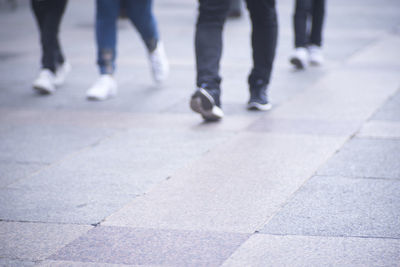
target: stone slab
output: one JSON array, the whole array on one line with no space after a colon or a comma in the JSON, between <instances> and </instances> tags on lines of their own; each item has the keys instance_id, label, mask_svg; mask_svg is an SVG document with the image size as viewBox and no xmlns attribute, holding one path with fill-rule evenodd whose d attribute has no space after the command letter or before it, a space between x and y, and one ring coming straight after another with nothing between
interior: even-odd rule
<instances>
[{"instance_id":1,"label":"stone slab","mask_svg":"<svg viewBox=\"0 0 400 267\"><path fill-rule=\"evenodd\" d=\"M277 118L272 114L269 116L265 116L259 119L249 126L248 130L258 132L271 132L278 133L299 134L322 135L330 135L349 136L355 133L359 128L362 122L358 121L338 121L298 119L293 119Z\"/></svg>"},{"instance_id":2,"label":"stone slab","mask_svg":"<svg viewBox=\"0 0 400 267\"><path fill-rule=\"evenodd\" d=\"M292 235L344 236L390 238L400 238L400 181L396 180L370 179L360 179L324 176L316 176L307 182L296 194L265 226L261 232L269 234Z\"/></svg>"},{"instance_id":3,"label":"stone slab","mask_svg":"<svg viewBox=\"0 0 400 267\"><path fill-rule=\"evenodd\" d=\"M91 145L95 144L104 138L113 134L116 131L111 129L94 130L89 128L83 127L78 128L59 125L54 126L46 124L32 125L25 125L3 124L0 127L0 151L3 151L0 155L0 160L10 162L20 162L35 163L39 164L44 163L51 163L60 159L68 154L72 153Z\"/></svg>"},{"instance_id":4,"label":"stone slab","mask_svg":"<svg viewBox=\"0 0 400 267\"><path fill-rule=\"evenodd\" d=\"M44 168L49 165L45 164L29 163L8 162L0 161L0 188L5 187L14 182L20 179L22 179L34 173L42 168Z\"/></svg>"},{"instance_id":5,"label":"stone slab","mask_svg":"<svg viewBox=\"0 0 400 267\"><path fill-rule=\"evenodd\" d=\"M334 175L354 177L372 177L387 178L400 179L400 140L382 139L374 139L354 138L344 145L337 154L334 155L318 172L318 174L325 175Z\"/></svg>"},{"instance_id":6,"label":"stone slab","mask_svg":"<svg viewBox=\"0 0 400 267\"><path fill-rule=\"evenodd\" d=\"M296 96L283 104L277 107L274 111L275 116L279 118L319 120L338 121L343 120L347 121L360 120L365 120L372 116L376 109L381 105L392 95L397 91L399 85L398 76L398 71L387 71L365 70L346 68L342 68L326 75L311 87L306 90L300 95Z\"/></svg>"},{"instance_id":7,"label":"stone slab","mask_svg":"<svg viewBox=\"0 0 400 267\"><path fill-rule=\"evenodd\" d=\"M255 267L278 266L372 266L399 266L400 258L400 240L394 239L349 238L333 237L297 236L278 236L257 234L250 237L222 266L227 267L234 267L251 266Z\"/></svg>"},{"instance_id":8,"label":"stone slab","mask_svg":"<svg viewBox=\"0 0 400 267\"><path fill-rule=\"evenodd\" d=\"M399 139L400 137L400 122L381 121L377 120L371 120L364 124L359 132L358 131L357 137L364 138L380 138Z\"/></svg>"},{"instance_id":9,"label":"stone slab","mask_svg":"<svg viewBox=\"0 0 400 267\"><path fill-rule=\"evenodd\" d=\"M25 261L14 259L0 258L0 266L3 267L28 267L35 266L35 262L31 261Z\"/></svg>"},{"instance_id":10,"label":"stone slab","mask_svg":"<svg viewBox=\"0 0 400 267\"><path fill-rule=\"evenodd\" d=\"M144 195L137 198L116 213L107 218L102 224L107 225L212 231L220 231L252 233L270 217L276 210L309 177L315 172L319 165L328 159L344 142L344 138L322 137L316 137L301 135L283 135L248 133L241 133L233 139L211 151L205 157L188 165L183 169L173 174L170 179L160 184Z\"/></svg>"},{"instance_id":11,"label":"stone slab","mask_svg":"<svg viewBox=\"0 0 400 267\"><path fill-rule=\"evenodd\" d=\"M372 118L372 120L391 121L396 122L400 122L400 92L398 92L392 97L376 112Z\"/></svg>"},{"instance_id":12,"label":"stone slab","mask_svg":"<svg viewBox=\"0 0 400 267\"><path fill-rule=\"evenodd\" d=\"M9 222L0 221L0 258L6 258L33 261L42 260L54 253L59 249L85 233L93 227L82 225L68 225L56 224Z\"/></svg>"},{"instance_id":13,"label":"stone slab","mask_svg":"<svg viewBox=\"0 0 400 267\"><path fill-rule=\"evenodd\" d=\"M67 223L75 223L94 224L99 222L139 195L145 193L156 184L162 182L179 169L199 158L210 149L230 138L235 133L194 130L177 130L169 128L157 129L127 130L83 151L48 168L33 176L14 183L5 188L0 190L0 218L6 220L16 220Z\"/></svg>"},{"instance_id":14,"label":"stone slab","mask_svg":"<svg viewBox=\"0 0 400 267\"><path fill-rule=\"evenodd\" d=\"M205 232L197 232L149 229L114 227L96 227L85 235L66 246L50 257L48 259L56 260L79 261L83 262L100 263L150 265L187 266L218 266L232 254L249 236L245 234Z\"/></svg>"},{"instance_id":15,"label":"stone slab","mask_svg":"<svg viewBox=\"0 0 400 267\"><path fill-rule=\"evenodd\" d=\"M35 265L35 266L40 267L162 267L159 265L136 265L118 264L100 263L98 262L94 263L86 262L68 261L45 260Z\"/></svg>"}]
</instances>

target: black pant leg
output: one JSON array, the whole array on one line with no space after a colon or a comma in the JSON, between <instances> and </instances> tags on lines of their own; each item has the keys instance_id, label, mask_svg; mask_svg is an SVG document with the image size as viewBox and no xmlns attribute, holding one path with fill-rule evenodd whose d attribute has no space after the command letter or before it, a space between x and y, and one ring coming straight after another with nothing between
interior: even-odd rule
<instances>
[{"instance_id":1,"label":"black pant leg","mask_svg":"<svg viewBox=\"0 0 400 267\"><path fill-rule=\"evenodd\" d=\"M275 0L246 0L247 6L250 13L252 25L252 33L251 37L252 41L253 59L253 68L249 77L249 83L250 87L268 84L269 82L276 50L278 26L276 9L275 4Z\"/></svg>"},{"instance_id":2,"label":"black pant leg","mask_svg":"<svg viewBox=\"0 0 400 267\"><path fill-rule=\"evenodd\" d=\"M35 15L37 19L39 25L40 35L42 50L42 68L46 68L51 70L55 73L57 65L63 62L64 58L59 44L58 37L59 26L68 0L43 0L39 1L35 0L32 0L32 7Z\"/></svg>"},{"instance_id":3,"label":"black pant leg","mask_svg":"<svg viewBox=\"0 0 400 267\"><path fill-rule=\"evenodd\" d=\"M320 46L322 45L322 36L323 24L325 12L325 0L313 0L312 13L312 26L309 43L312 44Z\"/></svg>"},{"instance_id":4,"label":"black pant leg","mask_svg":"<svg viewBox=\"0 0 400 267\"><path fill-rule=\"evenodd\" d=\"M197 74L197 86L212 89L219 89L221 80L219 73L219 69L222 50L222 34L224 23L226 19L229 8L230 0L199 0L199 13L196 24L195 43L196 62Z\"/></svg>"},{"instance_id":5,"label":"black pant leg","mask_svg":"<svg viewBox=\"0 0 400 267\"><path fill-rule=\"evenodd\" d=\"M307 23L307 19L309 18L311 14L312 4L312 0L296 0L295 8L295 12L293 20L294 25L295 47L306 47L308 43Z\"/></svg>"}]
</instances>

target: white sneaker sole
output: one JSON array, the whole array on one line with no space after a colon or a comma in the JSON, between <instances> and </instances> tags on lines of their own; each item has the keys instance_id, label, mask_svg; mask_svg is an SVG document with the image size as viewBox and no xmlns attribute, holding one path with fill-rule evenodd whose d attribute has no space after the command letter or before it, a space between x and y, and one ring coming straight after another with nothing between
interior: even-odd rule
<instances>
[{"instance_id":1,"label":"white sneaker sole","mask_svg":"<svg viewBox=\"0 0 400 267\"><path fill-rule=\"evenodd\" d=\"M202 115L203 118L207 121L217 121L223 118L224 114L222 110L222 109L215 105L212 96L207 93L207 91L201 88L201 89L194 94L191 99L190 104L191 109L196 112Z\"/></svg>"},{"instance_id":2,"label":"white sneaker sole","mask_svg":"<svg viewBox=\"0 0 400 267\"><path fill-rule=\"evenodd\" d=\"M269 111L267 110L269 110L273 107L272 106L270 103L266 104L262 104L255 102L251 102L247 104L247 109L250 110Z\"/></svg>"}]
</instances>

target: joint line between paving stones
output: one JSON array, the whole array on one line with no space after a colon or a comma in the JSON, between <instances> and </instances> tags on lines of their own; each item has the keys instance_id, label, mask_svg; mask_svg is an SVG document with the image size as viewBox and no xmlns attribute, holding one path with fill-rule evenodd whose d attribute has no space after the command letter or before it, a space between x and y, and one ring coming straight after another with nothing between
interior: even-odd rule
<instances>
[{"instance_id":1,"label":"joint line between paving stones","mask_svg":"<svg viewBox=\"0 0 400 267\"><path fill-rule=\"evenodd\" d=\"M373 177L365 176L367 177L357 176L353 176L335 175L317 174L316 173L315 177L337 177L349 179L358 179L363 180L361 179L372 180L383 180L392 181L396 181L400 182L400 176L399 178L381 177Z\"/></svg>"},{"instance_id":2,"label":"joint line between paving stones","mask_svg":"<svg viewBox=\"0 0 400 267\"><path fill-rule=\"evenodd\" d=\"M128 129L124 129L122 130L116 130L117 132L113 134L107 136L103 138L101 138L93 143L83 147L66 155L60 159L52 163L50 163L36 171L30 174L25 177L20 177L22 178L17 179L10 184L3 188L6 188L22 180L28 179L52 167L59 165L63 162L92 148L97 146L103 142L107 141L124 132L128 131Z\"/></svg>"},{"instance_id":3,"label":"joint line between paving stones","mask_svg":"<svg viewBox=\"0 0 400 267\"><path fill-rule=\"evenodd\" d=\"M285 236L291 237L289 236L298 237L318 237L325 238L323 237L330 238L351 238L370 239L379 239L396 240L400 240L400 237L392 237L372 236L367 236L347 235L312 235L292 234L285 234L267 233L260 232L252 234L254 235L259 234L257 235L262 235L281 236Z\"/></svg>"},{"instance_id":4,"label":"joint line between paving stones","mask_svg":"<svg viewBox=\"0 0 400 267\"><path fill-rule=\"evenodd\" d=\"M94 226L91 224L77 223L73 223L55 222L37 221L18 220L1 219L0 218L0 222L13 223L26 223L39 224L43 224L60 225L69 225L86 226Z\"/></svg>"}]
</instances>

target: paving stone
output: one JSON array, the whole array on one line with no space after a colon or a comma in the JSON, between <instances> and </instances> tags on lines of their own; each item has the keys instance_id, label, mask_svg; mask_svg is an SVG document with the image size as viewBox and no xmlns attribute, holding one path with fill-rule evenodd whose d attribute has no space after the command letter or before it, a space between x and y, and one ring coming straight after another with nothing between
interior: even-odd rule
<instances>
[{"instance_id":1,"label":"paving stone","mask_svg":"<svg viewBox=\"0 0 400 267\"><path fill-rule=\"evenodd\" d=\"M335 237L292 236L278 236L257 234L250 237L222 266L226 267L231 266L252 266L256 267L277 266L377 266L398 266L400 259L400 241L396 239L347 238Z\"/></svg>"},{"instance_id":2,"label":"paving stone","mask_svg":"<svg viewBox=\"0 0 400 267\"><path fill-rule=\"evenodd\" d=\"M327 175L336 175L354 177L375 177L400 179L400 140L372 139L354 138L344 145L345 146L327 162L318 172L318 174Z\"/></svg>"},{"instance_id":3,"label":"paving stone","mask_svg":"<svg viewBox=\"0 0 400 267\"><path fill-rule=\"evenodd\" d=\"M49 259L58 260L122 264L136 264L182 266L218 266L232 254L249 236L245 234L205 232L197 232L149 229L114 227L97 227L84 236L76 240L52 255Z\"/></svg>"},{"instance_id":4,"label":"paving stone","mask_svg":"<svg viewBox=\"0 0 400 267\"><path fill-rule=\"evenodd\" d=\"M3 151L0 155L0 160L10 162L23 162L36 164L51 163L62 158L68 154L76 151L88 146L96 143L102 139L116 132L111 129L96 130L96 131L83 127L78 128L74 127L67 127L60 125L54 126L42 124L38 125L22 125L2 124L0 127L0 151Z\"/></svg>"},{"instance_id":5,"label":"paving stone","mask_svg":"<svg viewBox=\"0 0 400 267\"><path fill-rule=\"evenodd\" d=\"M0 266L3 267L27 267L34 266L35 264L35 262L30 261L26 261L18 260L14 259L0 258Z\"/></svg>"},{"instance_id":6,"label":"paving stone","mask_svg":"<svg viewBox=\"0 0 400 267\"><path fill-rule=\"evenodd\" d=\"M397 71L356 70L350 68L335 71L330 73L300 95L295 97L276 108L274 112L277 118L300 119L338 121L342 120L349 121L357 120L356 121L368 119L382 103L398 89L398 75Z\"/></svg>"},{"instance_id":7,"label":"paving stone","mask_svg":"<svg viewBox=\"0 0 400 267\"><path fill-rule=\"evenodd\" d=\"M136 265L118 264L100 263L98 262L94 263L86 262L66 261L62 261L46 260L34 266L43 267L140 267L161 267L158 265Z\"/></svg>"},{"instance_id":8,"label":"paving stone","mask_svg":"<svg viewBox=\"0 0 400 267\"><path fill-rule=\"evenodd\" d=\"M398 92L385 103L372 118L372 120L378 120L389 121L400 122L400 92Z\"/></svg>"},{"instance_id":9,"label":"paving stone","mask_svg":"<svg viewBox=\"0 0 400 267\"><path fill-rule=\"evenodd\" d=\"M9 222L0 221L0 258L6 258L32 261L41 260L49 256L54 253L59 249L83 234L93 227L90 226L80 225L45 224L41 223L31 223Z\"/></svg>"},{"instance_id":10,"label":"paving stone","mask_svg":"<svg viewBox=\"0 0 400 267\"><path fill-rule=\"evenodd\" d=\"M372 120L364 124L360 131L357 135L357 137L370 138L400 138L400 122L392 122L386 121Z\"/></svg>"},{"instance_id":11,"label":"paving stone","mask_svg":"<svg viewBox=\"0 0 400 267\"><path fill-rule=\"evenodd\" d=\"M391 238L400 238L400 182L396 180L370 179L359 179L324 176L316 176L307 182L296 194L263 228L262 233L285 235L291 234L300 235L344 236Z\"/></svg>"},{"instance_id":12,"label":"paving stone","mask_svg":"<svg viewBox=\"0 0 400 267\"><path fill-rule=\"evenodd\" d=\"M107 218L103 224L108 225L211 231L222 231L251 233L258 229L297 188L344 142L343 138L264 134L248 133L242 133L230 142L218 147L199 160L172 175L170 179L156 187L144 195L137 198L119 211Z\"/></svg>"},{"instance_id":13,"label":"paving stone","mask_svg":"<svg viewBox=\"0 0 400 267\"><path fill-rule=\"evenodd\" d=\"M5 187L14 182L18 180L26 177L41 169L42 168L48 166L45 164L27 163L5 162L0 161L0 188Z\"/></svg>"},{"instance_id":14,"label":"paving stone","mask_svg":"<svg viewBox=\"0 0 400 267\"><path fill-rule=\"evenodd\" d=\"M374 65L378 64L381 68L382 66L394 68L398 70L400 66L400 55L398 52L398 48L400 45L400 35L389 35L388 37L380 39L379 41L368 47L368 49L359 53L358 53L351 58L348 63L350 64L369 65ZM400 11L400 9L397 10Z\"/></svg>"},{"instance_id":15,"label":"paving stone","mask_svg":"<svg viewBox=\"0 0 400 267\"><path fill-rule=\"evenodd\" d=\"M52 222L96 224L139 195L144 193L157 183L164 181L178 169L197 159L210 149L231 137L235 133L191 130L155 129L151 130L130 130L120 134L44 170L32 177L14 183L6 188L0 190L0 218L6 220L14 220Z\"/></svg>"},{"instance_id":16,"label":"paving stone","mask_svg":"<svg viewBox=\"0 0 400 267\"><path fill-rule=\"evenodd\" d=\"M338 121L318 120L296 119L285 119L277 118L271 114L271 116L265 116L259 119L251 125L249 126L248 130L252 131L261 132L287 133L294 134L328 135L336 135L349 136L356 132L360 126L361 121Z\"/></svg>"}]
</instances>

